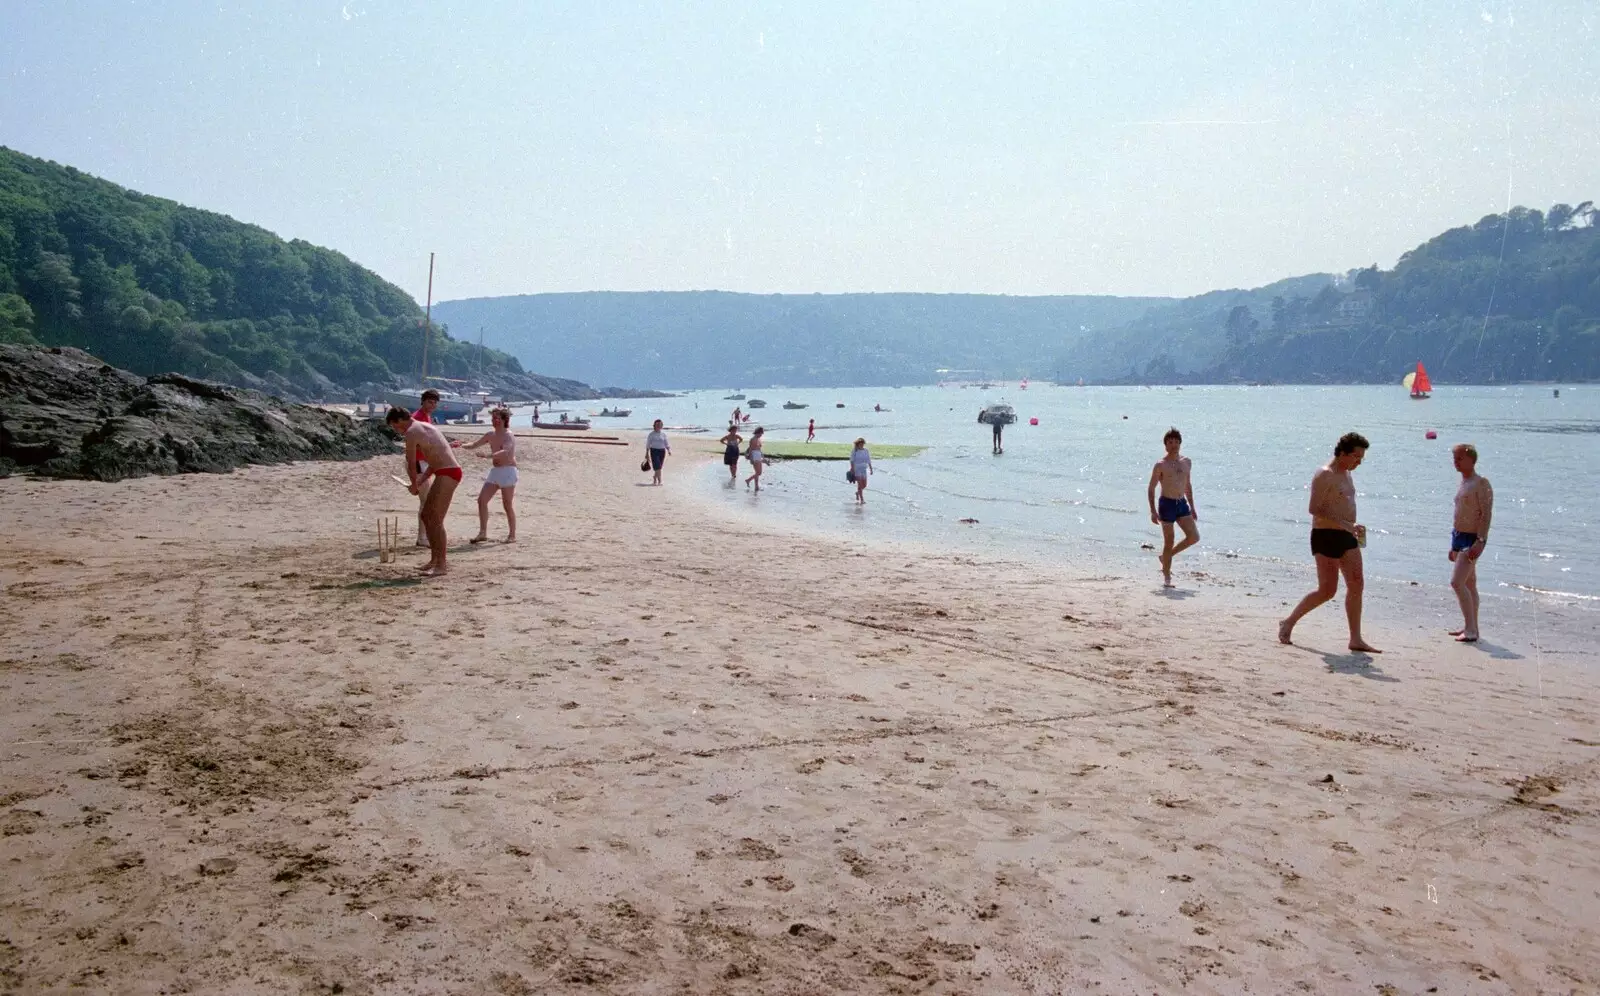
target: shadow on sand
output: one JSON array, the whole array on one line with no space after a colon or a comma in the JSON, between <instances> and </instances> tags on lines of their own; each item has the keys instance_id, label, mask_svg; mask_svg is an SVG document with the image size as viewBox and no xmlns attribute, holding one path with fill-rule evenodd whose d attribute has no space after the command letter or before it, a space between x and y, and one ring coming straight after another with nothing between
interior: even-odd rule
<instances>
[{"instance_id":1,"label":"shadow on sand","mask_svg":"<svg viewBox=\"0 0 1600 996\"><path fill-rule=\"evenodd\" d=\"M1465 645L1486 654L1493 659L1504 660L1524 660L1525 656L1510 649L1481 640Z\"/></svg>"},{"instance_id":2,"label":"shadow on sand","mask_svg":"<svg viewBox=\"0 0 1600 996\"><path fill-rule=\"evenodd\" d=\"M1179 601L1194 597L1196 592L1185 589L1170 587L1159 587L1152 592L1170 600Z\"/></svg>"},{"instance_id":3,"label":"shadow on sand","mask_svg":"<svg viewBox=\"0 0 1600 996\"><path fill-rule=\"evenodd\" d=\"M1354 675L1376 681L1396 683L1401 680L1386 673L1376 665L1374 656L1366 653L1349 651L1342 653L1325 652L1308 648L1298 648L1316 654L1323 659L1328 673Z\"/></svg>"}]
</instances>

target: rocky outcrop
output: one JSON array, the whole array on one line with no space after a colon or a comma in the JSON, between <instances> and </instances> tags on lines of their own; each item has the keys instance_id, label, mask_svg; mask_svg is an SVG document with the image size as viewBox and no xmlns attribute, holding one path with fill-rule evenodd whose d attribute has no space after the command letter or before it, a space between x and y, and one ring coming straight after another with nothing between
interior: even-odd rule
<instances>
[{"instance_id":1,"label":"rocky outcrop","mask_svg":"<svg viewBox=\"0 0 1600 996\"><path fill-rule=\"evenodd\" d=\"M48 476L114 480L152 474L223 472L248 464L270 464L304 460L353 460L396 451L396 437L382 424L358 422L341 413L283 401L259 392L168 374L145 378L110 366L78 349L0 345L0 475L21 469Z\"/></svg>"}]
</instances>

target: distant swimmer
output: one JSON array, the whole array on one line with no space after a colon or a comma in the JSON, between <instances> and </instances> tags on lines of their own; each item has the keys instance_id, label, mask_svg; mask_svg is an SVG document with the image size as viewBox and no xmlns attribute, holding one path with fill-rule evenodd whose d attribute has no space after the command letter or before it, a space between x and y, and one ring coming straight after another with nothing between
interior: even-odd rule
<instances>
[{"instance_id":1,"label":"distant swimmer","mask_svg":"<svg viewBox=\"0 0 1600 996\"><path fill-rule=\"evenodd\" d=\"M858 438L855 442L850 458L853 481L856 487L856 503L865 505L865 492L868 482L868 477L874 472L870 452L866 446L865 438Z\"/></svg>"},{"instance_id":2,"label":"distant swimmer","mask_svg":"<svg viewBox=\"0 0 1600 996\"><path fill-rule=\"evenodd\" d=\"M1172 587L1172 562L1177 554L1198 543L1200 536L1196 525L1197 515L1192 488L1191 460L1179 453L1182 441L1181 433L1174 426L1162 437L1167 455L1154 466L1147 490L1152 523L1158 523L1163 530L1164 545L1159 557L1165 586ZM1174 546L1175 525L1182 528L1185 538ZM1160 492L1159 505L1155 494L1159 486Z\"/></svg>"},{"instance_id":3,"label":"distant swimmer","mask_svg":"<svg viewBox=\"0 0 1600 996\"><path fill-rule=\"evenodd\" d=\"M737 480L740 455L740 445L742 438L738 431L736 423L730 423L727 434L718 441L724 445L724 463L730 471L730 483Z\"/></svg>"},{"instance_id":4,"label":"distant swimmer","mask_svg":"<svg viewBox=\"0 0 1600 996\"><path fill-rule=\"evenodd\" d=\"M1280 623L1278 634L1281 643L1291 644L1293 628L1303 616L1335 596L1341 573L1346 583L1346 612L1349 631L1349 650L1376 654L1380 651L1365 642L1361 633L1362 599L1364 580L1361 548L1367 530L1357 522L1356 491L1351 472L1362 464L1369 443L1363 436L1351 431L1338 439L1332 460L1313 476L1309 505L1312 523L1310 543L1316 565L1318 588L1303 598L1289 616Z\"/></svg>"},{"instance_id":5,"label":"distant swimmer","mask_svg":"<svg viewBox=\"0 0 1600 996\"><path fill-rule=\"evenodd\" d=\"M764 455L762 451L764 427L757 427L752 434L745 456L753 468L753 474L745 481L747 488L754 484L754 491L759 494L760 486L760 481L764 468Z\"/></svg>"},{"instance_id":6,"label":"distant swimmer","mask_svg":"<svg viewBox=\"0 0 1600 996\"><path fill-rule=\"evenodd\" d=\"M815 420L813 418L809 420L808 427L808 432L806 442L809 443L813 441L815 433Z\"/></svg>"},{"instance_id":7,"label":"distant swimmer","mask_svg":"<svg viewBox=\"0 0 1600 996\"><path fill-rule=\"evenodd\" d=\"M480 528L478 534L468 542L474 545L488 540L489 505L496 491L500 493L508 527L507 543L515 543L517 522L514 507L514 496L519 476L515 453L516 439L510 430L511 412L503 407L497 407L491 413L492 430L474 442L464 446L463 451L469 451L487 445L492 466L480 490L477 500Z\"/></svg>"},{"instance_id":8,"label":"distant swimmer","mask_svg":"<svg viewBox=\"0 0 1600 996\"><path fill-rule=\"evenodd\" d=\"M450 503L463 475L462 469L456 462L451 442L432 424L413 419L410 414L399 408L391 408L386 416L386 423L402 435L405 442L404 462L411 480L410 489L414 495L427 491L421 513L432 556L420 571L427 576L438 576L447 573L447 538L444 522ZM418 474L419 457L426 469Z\"/></svg>"},{"instance_id":9,"label":"distant swimmer","mask_svg":"<svg viewBox=\"0 0 1600 996\"><path fill-rule=\"evenodd\" d=\"M1462 482L1455 497L1454 516L1449 558L1453 563L1451 585L1457 596L1463 615L1463 627L1449 632L1460 642L1473 643L1479 639L1479 596L1477 584L1476 565L1486 545L1492 517L1494 495L1489 480L1476 473L1477 451L1472 444L1457 444L1452 451L1454 467L1462 476Z\"/></svg>"}]
</instances>

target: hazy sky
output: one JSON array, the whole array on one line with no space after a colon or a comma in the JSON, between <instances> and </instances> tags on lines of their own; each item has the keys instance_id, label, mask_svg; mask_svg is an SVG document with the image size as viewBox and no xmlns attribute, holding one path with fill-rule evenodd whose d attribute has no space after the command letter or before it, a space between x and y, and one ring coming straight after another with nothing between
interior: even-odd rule
<instances>
[{"instance_id":1,"label":"hazy sky","mask_svg":"<svg viewBox=\"0 0 1600 996\"><path fill-rule=\"evenodd\" d=\"M439 253L436 298L574 290L715 289L761 292L862 291L1184 294L1378 262L1386 267L1420 240L1516 203L1542 208L1600 197L1600 2L1584 0L1226 2L936 2L685 0L640 4L514 0L257 0L0 0L0 144L342 251L423 298L429 250Z\"/></svg>"}]
</instances>

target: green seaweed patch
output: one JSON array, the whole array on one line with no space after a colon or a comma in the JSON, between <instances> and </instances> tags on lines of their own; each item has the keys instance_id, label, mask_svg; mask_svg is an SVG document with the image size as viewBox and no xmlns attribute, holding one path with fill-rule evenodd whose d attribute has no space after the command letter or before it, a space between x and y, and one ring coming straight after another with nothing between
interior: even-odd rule
<instances>
[{"instance_id":1,"label":"green seaweed patch","mask_svg":"<svg viewBox=\"0 0 1600 996\"><path fill-rule=\"evenodd\" d=\"M761 450L765 456L783 459L848 460L853 449L853 443L835 443L792 441L765 442ZM928 447L921 445L892 445L884 444L874 445L869 442L868 449L874 460L901 458L915 456Z\"/></svg>"}]
</instances>

